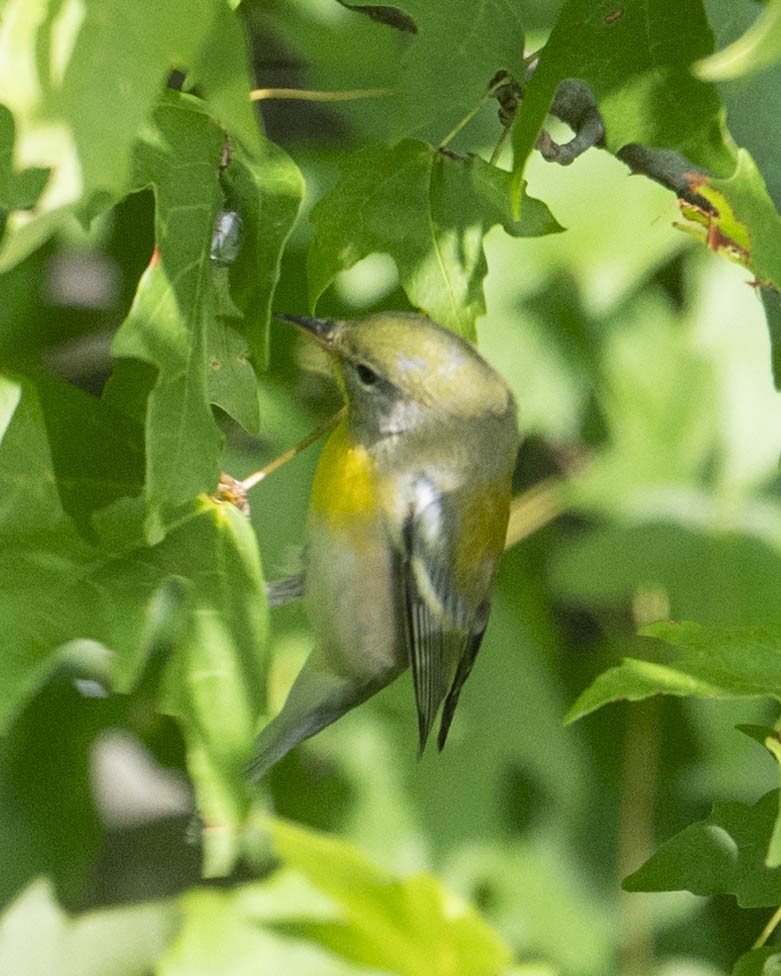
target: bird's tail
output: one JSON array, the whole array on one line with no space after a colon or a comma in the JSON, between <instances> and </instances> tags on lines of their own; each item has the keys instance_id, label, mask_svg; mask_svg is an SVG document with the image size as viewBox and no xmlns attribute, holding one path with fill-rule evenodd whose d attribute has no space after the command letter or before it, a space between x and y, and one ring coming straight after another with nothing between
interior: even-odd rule
<instances>
[{"instance_id":1,"label":"bird's tail","mask_svg":"<svg viewBox=\"0 0 781 976\"><path fill-rule=\"evenodd\" d=\"M280 712L260 733L256 739L254 755L247 767L246 774L250 781L257 782L298 743L312 736L370 697L388 678L377 683L358 685L352 680L321 669L315 652L309 658L296 679Z\"/></svg>"}]
</instances>

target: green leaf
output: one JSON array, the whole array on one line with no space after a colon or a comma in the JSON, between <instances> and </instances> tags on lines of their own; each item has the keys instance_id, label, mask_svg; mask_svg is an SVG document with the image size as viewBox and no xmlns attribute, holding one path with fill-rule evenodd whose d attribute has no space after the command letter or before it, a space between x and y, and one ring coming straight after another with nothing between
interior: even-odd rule
<instances>
[{"instance_id":1,"label":"green leaf","mask_svg":"<svg viewBox=\"0 0 781 976\"><path fill-rule=\"evenodd\" d=\"M739 38L727 47L701 60L692 67L695 76L705 81L724 81L749 76L765 69L781 57L781 0L768 0L767 4L749 29Z\"/></svg>"},{"instance_id":2,"label":"green leaf","mask_svg":"<svg viewBox=\"0 0 781 976\"><path fill-rule=\"evenodd\" d=\"M721 699L771 697L781 701L781 635L762 629L743 629L732 631L711 630L689 621L678 623L661 621L642 628L642 636L656 637L675 647L678 652L671 664L629 659L601 674L577 700L568 715L568 722L583 716L610 702L621 699L635 701L659 694Z\"/></svg>"},{"instance_id":3,"label":"green leaf","mask_svg":"<svg viewBox=\"0 0 781 976\"><path fill-rule=\"evenodd\" d=\"M739 905L745 908L777 906L781 900L781 868L767 868L764 858L778 811L778 790L767 793L752 807L741 803L716 803L709 817L688 827L660 846L643 866L624 880L623 887L629 891L662 891L687 890L698 895L730 894L735 896Z\"/></svg>"},{"instance_id":4,"label":"green leaf","mask_svg":"<svg viewBox=\"0 0 781 976\"><path fill-rule=\"evenodd\" d=\"M309 300L312 308L338 271L346 269L373 252L389 253L397 265L403 287L411 303L437 321L474 340L475 319L485 311L482 283L488 270L481 240L488 229L499 222L514 236L537 236L561 229L542 203L531 201L521 221L513 221L502 196L509 187L509 175L476 158L461 159L438 153L422 142L407 139L392 149L373 144L344 159L340 180L315 206L311 215L316 234L308 256Z\"/></svg>"},{"instance_id":5,"label":"green leaf","mask_svg":"<svg viewBox=\"0 0 781 976\"><path fill-rule=\"evenodd\" d=\"M274 293L279 276L282 252L296 219L303 192L303 181L299 170L286 154L269 140L256 140L250 152L241 145L232 146L230 162L222 177L226 206L239 214L243 224L243 243L237 259L229 266L231 297L245 317L244 324L235 324L245 335L252 361L256 369L264 369L268 363L268 331ZM252 433L258 426L247 426L236 413L230 412Z\"/></svg>"},{"instance_id":6,"label":"green leaf","mask_svg":"<svg viewBox=\"0 0 781 976\"><path fill-rule=\"evenodd\" d=\"M180 3L177 12L179 34L186 36L195 28L198 34L191 43L192 54L178 63L177 67L188 69L188 84L202 86L209 113L233 139L238 141L249 156L261 160L266 153L266 141L262 131L262 123L249 98L249 93L253 86L249 46L241 15L232 10L228 3L214 0L198 0L194 3Z\"/></svg>"},{"instance_id":7,"label":"green leaf","mask_svg":"<svg viewBox=\"0 0 781 976\"><path fill-rule=\"evenodd\" d=\"M568 0L561 10L540 58L539 65L528 85L513 130L515 193L527 160L560 82L567 78L579 79L590 86L605 126L607 148L614 153L629 143L678 151L696 163L720 173L730 173L734 165L732 153L724 141L719 100L714 87L692 78L687 66L695 58L712 51L712 35L700 0L689 0L675 5L644 0L622 5L588 0Z\"/></svg>"},{"instance_id":8,"label":"green leaf","mask_svg":"<svg viewBox=\"0 0 781 976\"><path fill-rule=\"evenodd\" d=\"M309 885L302 884L283 872L278 872L267 880L224 890L202 887L186 892L179 901L182 919L181 929L167 951L159 960L156 972L161 976L191 976L194 972L204 976L255 976L260 973L304 973L308 976L349 976L353 969L318 946L278 934L269 928L268 922L279 918L332 916L333 912Z\"/></svg>"},{"instance_id":9,"label":"green leaf","mask_svg":"<svg viewBox=\"0 0 781 976\"><path fill-rule=\"evenodd\" d=\"M125 496L136 496L143 490L144 472L143 428L129 417L114 411L105 399L99 400L68 384L41 374L35 377L36 390L43 412L59 495L65 511L73 518L81 533L88 538L92 536L91 518L96 511Z\"/></svg>"},{"instance_id":10,"label":"green leaf","mask_svg":"<svg viewBox=\"0 0 781 976\"><path fill-rule=\"evenodd\" d=\"M260 421L256 377L249 360L249 349L243 336L232 326L215 317L210 323L208 331L208 397L210 402L218 406L235 419L249 432L257 433Z\"/></svg>"},{"instance_id":11,"label":"green leaf","mask_svg":"<svg viewBox=\"0 0 781 976\"><path fill-rule=\"evenodd\" d=\"M711 249L724 254L749 269L759 284L773 289L770 299L778 304L781 287L781 217L769 195L762 177L749 154L744 150L739 150L736 169L732 175L725 179L706 177L693 178L692 187L713 206L715 213L706 213L681 201L681 211L687 223L679 226L691 232Z\"/></svg>"},{"instance_id":12,"label":"green leaf","mask_svg":"<svg viewBox=\"0 0 781 976\"><path fill-rule=\"evenodd\" d=\"M402 72L397 89L395 127L396 137L411 136L439 144L456 125L479 104L496 72L503 68L518 78L523 77L524 18L517 6L502 0L451 0L447 3L432 3L427 0L406 0L402 5L418 27L414 42L408 47L402 62ZM496 123L497 138L501 129Z\"/></svg>"},{"instance_id":13,"label":"green leaf","mask_svg":"<svg viewBox=\"0 0 781 976\"><path fill-rule=\"evenodd\" d=\"M761 296L767 324L771 347L770 351L771 365L775 387L781 390L781 302L777 293L766 289L761 289Z\"/></svg>"},{"instance_id":14,"label":"green leaf","mask_svg":"<svg viewBox=\"0 0 781 976\"><path fill-rule=\"evenodd\" d=\"M64 6L56 0L7 0L3 11L4 30L0 36L0 89L17 122L20 157L30 166L51 169L51 180L30 218L15 215L0 252L0 267L5 269L20 261L75 213L89 219L131 190L133 146L142 127L148 119L172 69L193 69L218 117L241 138L249 152L257 152L261 139L248 98L250 86L246 40L238 17L222 0L142 0L129 6L121 0L86 0L85 4Z\"/></svg>"},{"instance_id":15,"label":"green leaf","mask_svg":"<svg viewBox=\"0 0 781 976\"><path fill-rule=\"evenodd\" d=\"M153 652L169 654L171 663L160 709L177 715L182 722L200 807L211 827L206 844L207 867L212 873L229 871L239 852L239 830L251 801L241 772L250 753L258 716L265 704L267 610L257 542L249 522L232 506L203 499L189 509L157 547L139 545L121 550L89 546L77 535L60 504L40 406L31 386L0 378L0 478L2 505L0 509L0 615L8 648L0 678L0 732L6 733L24 706L58 668L95 677L117 693L131 693ZM98 532L111 525L114 539L127 546L133 535L118 525L133 507L125 498L99 514ZM110 679L95 671L94 650L109 649L96 665L102 667L110 650Z\"/></svg>"},{"instance_id":16,"label":"green leaf","mask_svg":"<svg viewBox=\"0 0 781 976\"><path fill-rule=\"evenodd\" d=\"M354 962L408 976L433 976L456 973L465 976L490 976L508 966L511 958L508 949L473 910L444 888L431 875L419 874L402 880L374 866L354 847L345 841L311 832L279 820L270 820L268 826L275 849L285 865L296 869L339 906L341 919L337 922L302 922L290 928Z\"/></svg>"},{"instance_id":17,"label":"green leaf","mask_svg":"<svg viewBox=\"0 0 781 976\"><path fill-rule=\"evenodd\" d=\"M48 181L49 169L34 167L18 172L14 171L14 146L16 134L16 128L13 116L5 105L0 104L0 214L3 226L8 212L19 209L25 210L33 207Z\"/></svg>"},{"instance_id":18,"label":"green leaf","mask_svg":"<svg viewBox=\"0 0 781 976\"><path fill-rule=\"evenodd\" d=\"M216 486L219 469L218 453L223 441L211 413L208 388L208 333L213 312L213 270L210 253L214 219L222 201L216 172L222 149L222 133L192 99L167 99L155 112L155 125L138 151L137 182L154 186L156 206L156 251L139 284L130 313L113 340L112 351L115 356L137 358L157 368L157 378L146 405L146 495L150 509L150 538L155 539L167 511ZM114 387L111 398L116 408L123 409L121 389Z\"/></svg>"},{"instance_id":19,"label":"green leaf","mask_svg":"<svg viewBox=\"0 0 781 976\"><path fill-rule=\"evenodd\" d=\"M87 572L93 554L65 518L59 498L40 405L29 386L0 375L0 584L0 617L3 621L4 639L8 650L0 674L0 733L5 732L21 707L58 665L58 647L79 633L84 616L73 596L75 579Z\"/></svg>"},{"instance_id":20,"label":"green leaf","mask_svg":"<svg viewBox=\"0 0 781 976\"><path fill-rule=\"evenodd\" d=\"M61 909L48 882L42 879L32 883L0 917L0 971L22 976L37 976L46 972L69 976L137 976L142 972L152 972L155 962L171 940L180 912L176 903L155 902L87 912L72 918Z\"/></svg>"},{"instance_id":21,"label":"green leaf","mask_svg":"<svg viewBox=\"0 0 781 976\"><path fill-rule=\"evenodd\" d=\"M777 946L765 946L758 949L753 949L739 958L730 976L781 976L781 954Z\"/></svg>"},{"instance_id":22,"label":"green leaf","mask_svg":"<svg viewBox=\"0 0 781 976\"><path fill-rule=\"evenodd\" d=\"M180 570L187 572L187 583L175 645L175 655L160 708L182 719L188 750L188 765L197 789L199 808L209 828L204 836L206 874L214 876L230 872L240 852L240 833L252 799L243 771L251 755L258 717L265 704L267 613L262 574L256 540L248 520L231 505L205 504L203 512L170 534L158 551L152 550L154 562L170 576Z\"/></svg>"}]
</instances>

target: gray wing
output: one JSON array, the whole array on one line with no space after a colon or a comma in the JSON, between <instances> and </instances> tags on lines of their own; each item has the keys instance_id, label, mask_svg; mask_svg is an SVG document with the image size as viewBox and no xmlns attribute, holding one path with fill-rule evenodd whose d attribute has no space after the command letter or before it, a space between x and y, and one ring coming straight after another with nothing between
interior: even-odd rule
<instances>
[{"instance_id":1,"label":"gray wing","mask_svg":"<svg viewBox=\"0 0 781 976\"><path fill-rule=\"evenodd\" d=\"M418 507L413 506L404 527L401 575L403 612L418 715L420 752L422 752L442 701L447 697L438 740L439 750L444 745L462 685L471 671L486 626L488 605L472 609L458 594L450 571L452 543L458 528L453 507L454 501L447 493L438 492L430 482L420 479L415 495L419 503Z\"/></svg>"}]
</instances>

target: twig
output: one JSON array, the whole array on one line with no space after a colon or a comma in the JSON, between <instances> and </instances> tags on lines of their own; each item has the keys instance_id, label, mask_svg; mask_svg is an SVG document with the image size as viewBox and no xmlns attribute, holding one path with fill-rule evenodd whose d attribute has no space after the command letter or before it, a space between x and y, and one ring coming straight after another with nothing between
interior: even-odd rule
<instances>
[{"instance_id":1,"label":"twig","mask_svg":"<svg viewBox=\"0 0 781 976\"><path fill-rule=\"evenodd\" d=\"M250 91L250 99L254 101L273 99L300 100L305 101L323 102L357 100L364 98L385 97L394 94L392 89L377 89L334 91L310 90L287 88L261 88Z\"/></svg>"},{"instance_id":2,"label":"twig","mask_svg":"<svg viewBox=\"0 0 781 976\"><path fill-rule=\"evenodd\" d=\"M335 414L322 423L296 445L278 457L260 470L250 475L240 483L246 492L263 480L269 475L291 460L299 453L337 425L345 415L347 409L343 407Z\"/></svg>"},{"instance_id":3,"label":"twig","mask_svg":"<svg viewBox=\"0 0 781 976\"><path fill-rule=\"evenodd\" d=\"M765 944L772 933L781 920L781 907L779 907L770 918L752 947L753 949L762 948Z\"/></svg>"}]
</instances>

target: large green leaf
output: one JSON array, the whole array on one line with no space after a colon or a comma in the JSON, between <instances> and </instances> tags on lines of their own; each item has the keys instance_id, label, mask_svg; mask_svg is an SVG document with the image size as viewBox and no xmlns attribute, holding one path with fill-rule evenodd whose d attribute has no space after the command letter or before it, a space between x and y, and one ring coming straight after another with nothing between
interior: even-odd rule
<instances>
[{"instance_id":1,"label":"large green leaf","mask_svg":"<svg viewBox=\"0 0 781 976\"><path fill-rule=\"evenodd\" d=\"M492 932L475 911L446 890L431 875L421 874L401 879L372 865L357 849L342 840L310 832L277 819L268 824L274 847L284 864L302 873L317 889L338 905L338 920L330 922L316 921L293 924L288 928L355 962L406 976L430 976L458 973L462 976L498 973L510 963L509 951L496 934Z\"/></svg>"},{"instance_id":2,"label":"large green leaf","mask_svg":"<svg viewBox=\"0 0 781 976\"><path fill-rule=\"evenodd\" d=\"M438 153L421 141L405 140L392 149L373 144L344 159L339 182L319 200L311 215L316 235L308 257L309 298L312 308L336 274L373 252L389 253L398 266L401 282L411 303L442 323L471 339L475 337L475 319L485 311L482 283L488 269L481 240L486 231L499 222L512 236L536 236L561 230L545 206L528 198L521 221L513 221L509 211L509 174L473 157L462 159Z\"/></svg>"},{"instance_id":3,"label":"large green leaf","mask_svg":"<svg viewBox=\"0 0 781 976\"><path fill-rule=\"evenodd\" d=\"M501 69L521 78L524 43L524 18L516 5L505 0L451 0L447 3L433 3L426 0L406 0L400 6L412 17L417 27L417 35L405 53L397 94L395 130L397 137L412 136L438 144L480 102L495 74Z\"/></svg>"},{"instance_id":4,"label":"large green leaf","mask_svg":"<svg viewBox=\"0 0 781 976\"><path fill-rule=\"evenodd\" d=\"M633 0L620 6L606 1L568 0L559 14L550 37L540 56L539 65L527 88L513 131L515 179L519 179L560 81L570 77L589 84L605 124L607 148L614 153L629 143L680 151L693 162L728 175L733 166L733 156L724 141L719 100L714 87L694 79L687 70L691 61L712 51L712 35L700 0L672 4L659 0Z\"/></svg>"},{"instance_id":5,"label":"large green leaf","mask_svg":"<svg viewBox=\"0 0 781 976\"><path fill-rule=\"evenodd\" d=\"M724 699L751 697L772 697L781 702L781 635L761 629L741 630L730 632L710 630L692 622L677 623L661 621L644 627L641 633L646 636L656 637L674 646L679 652L670 663L655 661L627 659L618 666L602 673L574 704L568 716L569 721L581 717L609 702L622 699L637 701L655 694L665 694Z\"/></svg>"},{"instance_id":6,"label":"large green leaf","mask_svg":"<svg viewBox=\"0 0 781 976\"><path fill-rule=\"evenodd\" d=\"M741 803L716 803L709 817L688 827L660 846L643 866L624 880L623 887L631 891L667 891L684 889L700 895L732 894L742 907L777 906L781 900L781 868L768 868L765 863L765 856L778 811L778 790L768 793L751 807Z\"/></svg>"},{"instance_id":7,"label":"large green leaf","mask_svg":"<svg viewBox=\"0 0 781 976\"><path fill-rule=\"evenodd\" d=\"M158 107L137 151L134 181L139 186L151 185L156 196L155 251L138 287L133 305L112 344L113 355L140 360L155 368L156 377L149 393L139 395L138 372L126 367L113 375L106 395L115 408L134 416L145 408L146 480L150 538L157 539L170 512L199 493L216 487L222 439L212 415L211 402L217 403L253 432L259 424L256 384L250 357L258 367L265 363L270 308L283 246L295 218L301 186L296 168L282 152L261 144L253 156L236 144L224 175L221 166L226 137L201 104L190 97L171 93ZM225 213L247 232L235 263L213 257L213 236L218 213ZM243 307L236 306L230 282L238 280L236 299Z\"/></svg>"},{"instance_id":8,"label":"large green leaf","mask_svg":"<svg viewBox=\"0 0 781 976\"><path fill-rule=\"evenodd\" d=\"M218 454L222 439L212 416L209 398L208 336L213 314L213 269L210 254L213 226L222 199L217 176L223 139L221 131L193 100L171 97L156 110L155 121L138 153L136 183L153 186L156 202L156 251L139 285L131 311L115 337L112 348L115 356L137 358L154 366L158 373L146 409L146 446L147 466L145 490L150 509L150 533L155 537L163 513L216 486L219 469ZM111 398L118 409L127 409L121 388L111 387Z\"/></svg>"},{"instance_id":9,"label":"large green leaf","mask_svg":"<svg viewBox=\"0 0 781 976\"><path fill-rule=\"evenodd\" d=\"M246 43L238 17L223 0L173 0L165 3L143 0L130 6L120 0L88 0L82 5L64 5L54 0L6 0L0 37L0 98L14 113L18 130L17 159L25 166L51 169L51 180L31 215L15 212L0 255L0 267L9 268L46 239L75 210L89 217L117 200L130 189L133 144L154 106L172 68L194 69L222 122L235 130L251 152L260 142L247 97L249 86Z\"/></svg>"},{"instance_id":10,"label":"large green leaf","mask_svg":"<svg viewBox=\"0 0 781 976\"><path fill-rule=\"evenodd\" d=\"M202 498L187 510L160 544L150 548L141 543L140 511L131 501L119 501L100 513L95 522L103 547L88 546L77 534L61 508L40 406L30 386L0 378L0 484L4 485L0 524L1 538L0 609L6 649L0 690L0 731L6 732L27 702L56 670L67 667L68 673L96 679L117 693L131 693L153 652L170 655L171 664L160 709L179 716L189 748L189 761L203 814L212 830L207 834L207 866L212 873L228 870L239 852L236 837L251 800L242 775L265 698L265 596L257 543L249 522L232 506Z\"/></svg>"}]
</instances>

